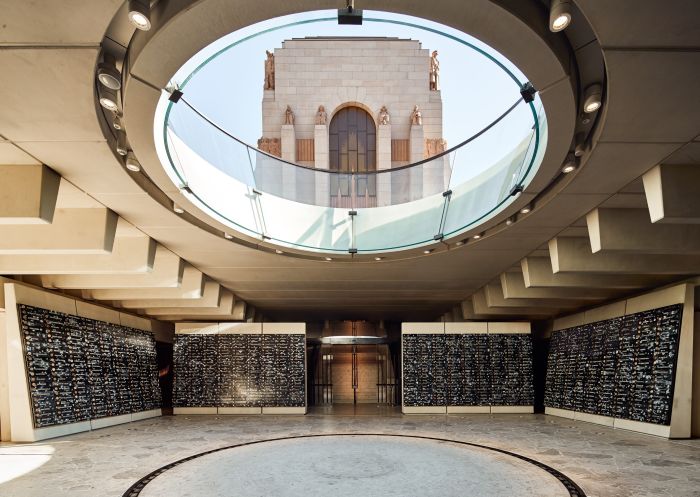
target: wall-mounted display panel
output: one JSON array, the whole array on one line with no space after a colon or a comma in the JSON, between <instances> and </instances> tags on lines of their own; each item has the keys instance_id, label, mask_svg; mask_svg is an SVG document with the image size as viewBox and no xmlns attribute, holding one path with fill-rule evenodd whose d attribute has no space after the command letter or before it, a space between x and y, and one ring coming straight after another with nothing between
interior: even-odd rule
<instances>
[{"instance_id":1,"label":"wall-mounted display panel","mask_svg":"<svg viewBox=\"0 0 700 497\"><path fill-rule=\"evenodd\" d=\"M674 390L683 305L676 304L553 332L548 362L545 395L545 404L548 408L561 409L620 419L667 426L671 424Z\"/></svg>"},{"instance_id":2,"label":"wall-mounted display panel","mask_svg":"<svg viewBox=\"0 0 700 497\"><path fill-rule=\"evenodd\" d=\"M34 429L147 411L159 408L161 403L156 356L155 341L150 333L118 325L31 306L19 304L18 310Z\"/></svg>"},{"instance_id":3,"label":"wall-mounted display panel","mask_svg":"<svg viewBox=\"0 0 700 497\"><path fill-rule=\"evenodd\" d=\"M273 323L266 332L265 327L258 324L256 329L235 323L218 323L199 330L195 327L176 332L174 346L174 405L177 413L215 413L226 414L263 412L278 413L304 413L306 408L306 343L303 323L291 323L285 328L283 323Z\"/></svg>"},{"instance_id":4,"label":"wall-mounted display panel","mask_svg":"<svg viewBox=\"0 0 700 497\"><path fill-rule=\"evenodd\" d=\"M402 359L403 409L405 413L434 412L531 412L534 401L532 362L532 345L528 323L493 323L495 332L488 332L487 323L451 323L447 332L435 329L436 323L424 323L424 329L417 323L405 323L402 335Z\"/></svg>"}]
</instances>

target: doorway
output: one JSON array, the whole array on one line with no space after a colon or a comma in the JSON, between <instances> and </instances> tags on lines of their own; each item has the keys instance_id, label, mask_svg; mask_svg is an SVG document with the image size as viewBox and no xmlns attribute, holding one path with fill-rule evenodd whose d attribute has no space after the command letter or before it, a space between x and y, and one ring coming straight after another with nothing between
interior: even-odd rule
<instances>
[{"instance_id":1,"label":"doorway","mask_svg":"<svg viewBox=\"0 0 700 497\"><path fill-rule=\"evenodd\" d=\"M376 167L376 128L374 120L370 114L360 107L351 106L340 109L333 117L329 129L329 169L337 174L331 174L330 197L330 206L344 208L359 208L376 206Z\"/></svg>"},{"instance_id":2,"label":"doorway","mask_svg":"<svg viewBox=\"0 0 700 497\"><path fill-rule=\"evenodd\" d=\"M374 337L337 337L334 343L320 343L309 347L309 406L400 406L400 354L398 344L381 343ZM369 339L374 339L375 343L366 343Z\"/></svg>"}]
</instances>

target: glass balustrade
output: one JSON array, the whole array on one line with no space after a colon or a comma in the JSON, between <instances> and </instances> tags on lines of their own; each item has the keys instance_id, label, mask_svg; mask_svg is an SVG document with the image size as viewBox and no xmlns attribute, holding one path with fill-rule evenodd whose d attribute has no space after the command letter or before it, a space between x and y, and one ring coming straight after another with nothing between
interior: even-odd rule
<instances>
[{"instance_id":1,"label":"glass balustrade","mask_svg":"<svg viewBox=\"0 0 700 497\"><path fill-rule=\"evenodd\" d=\"M512 82L507 95L501 95L503 108L494 110L488 122L469 137L445 150L444 144L431 148L424 142L413 144L409 138L405 143L420 160L410 163L398 163L379 156L387 147L381 124L377 124L374 148L356 154L359 159L342 163L314 161L320 167L283 159L280 150L263 151L239 138L194 96L190 97L185 84L181 85L184 95L178 102L168 101L168 93L164 92L156 122L156 137L162 162L171 179L193 203L219 221L244 234L285 247L324 253L379 253L425 246L475 228L507 207L534 176L546 150L547 134L546 117L539 98L527 103L519 93L524 83L492 55L483 53L505 72ZM314 155L320 158L329 145L314 143ZM383 22L378 17L371 22Z\"/></svg>"}]
</instances>

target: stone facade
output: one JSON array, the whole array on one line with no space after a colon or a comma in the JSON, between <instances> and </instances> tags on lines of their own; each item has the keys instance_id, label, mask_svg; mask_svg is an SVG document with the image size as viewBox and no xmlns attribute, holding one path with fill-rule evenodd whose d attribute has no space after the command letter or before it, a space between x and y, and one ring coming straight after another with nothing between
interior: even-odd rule
<instances>
[{"instance_id":1,"label":"stone facade","mask_svg":"<svg viewBox=\"0 0 700 497\"><path fill-rule=\"evenodd\" d=\"M415 40L390 38L336 38L323 37L286 40L274 52L274 89L265 89L262 103L263 125L262 143L281 143L281 158L320 169L329 169L328 130L336 113L345 107L356 106L371 114L376 127L376 167L381 170L416 162L445 149L442 133L442 103L440 90L430 90L430 51ZM426 189L442 191L445 174L436 172L434 180L425 175L410 186L409 197L420 198ZM283 179L282 191L272 192L291 198L298 189ZM307 151L310 139L314 141L315 154L313 158L306 153L300 155L297 149L302 143ZM411 122L416 105L421 112L421 124ZM389 124L382 124L380 118L383 106L388 112ZM259 163L258 179L262 179L270 173ZM327 115L325 124L319 124L320 105ZM294 124L289 124L288 105L294 115ZM392 154L392 148L409 152L401 155ZM388 184L380 189L388 196L391 189ZM328 193L316 191L317 202ZM388 198L378 205L390 203ZM316 190L323 187L317 183Z\"/></svg>"}]
</instances>

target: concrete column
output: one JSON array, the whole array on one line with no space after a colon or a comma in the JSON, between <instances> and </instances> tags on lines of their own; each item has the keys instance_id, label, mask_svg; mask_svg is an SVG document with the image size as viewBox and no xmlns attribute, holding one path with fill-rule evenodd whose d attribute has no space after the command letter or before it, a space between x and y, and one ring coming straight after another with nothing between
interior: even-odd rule
<instances>
[{"instance_id":1,"label":"concrete column","mask_svg":"<svg viewBox=\"0 0 700 497\"><path fill-rule=\"evenodd\" d=\"M316 169L329 170L329 147L328 126L321 124L317 124L314 128L314 164ZM330 175L322 173L315 173L315 185L316 205L325 206L329 205L330 199Z\"/></svg>"},{"instance_id":2,"label":"concrete column","mask_svg":"<svg viewBox=\"0 0 700 497\"><path fill-rule=\"evenodd\" d=\"M423 125L411 125L410 131L409 158L410 163L414 163L423 160L425 143ZM423 167L417 167L410 170L410 199L415 200L423 197Z\"/></svg>"},{"instance_id":3,"label":"concrete column","mask_svg":"<svg viewBox=\"0 0 700 497\"><path fill-rule=\"evenodd\" d=\"M391 168L391 143L392 127L390 123L385 125L379 125L377 129L376 139L377 159L377 171L386 170ZM377 174L377 206L391 205L391 173Z\"/></svg>"},{"instance_id":4,"label":"concrete column","mask_svg":"<svg viewBox=\"0 0 700 497\"><path fill-rule=\"evenodd\" d=\"M294 125L286 124L281 127L281 158L286 161L292 162L296 162L296 139ZM287 199L296 200L296 172L294 166L282 164L282 196Z\"/></svg>"}]
</instances>

